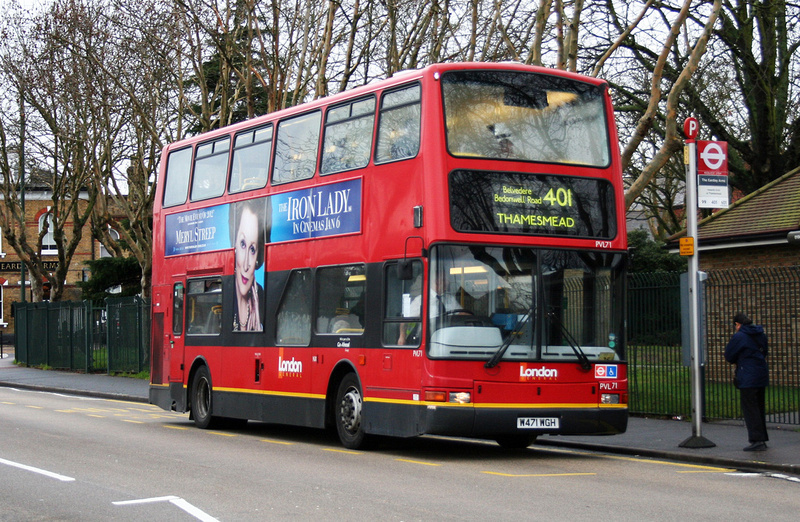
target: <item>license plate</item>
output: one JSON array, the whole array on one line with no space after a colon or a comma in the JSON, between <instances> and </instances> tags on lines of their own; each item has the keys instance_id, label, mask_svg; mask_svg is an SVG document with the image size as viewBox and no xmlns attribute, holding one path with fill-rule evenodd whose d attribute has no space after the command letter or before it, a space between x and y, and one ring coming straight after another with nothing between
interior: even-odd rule
<instances>
[{"instance_id":1,"label":"license plate","mask_svg":"<svg viewBox=\"0 0 800 522\"><path fill-rule=\"evenodd\" d=\"M517 419L517 425L518 429L557 429L560 427L559 418L555 417L521 417Z\"/></svg>"}]
</instances>

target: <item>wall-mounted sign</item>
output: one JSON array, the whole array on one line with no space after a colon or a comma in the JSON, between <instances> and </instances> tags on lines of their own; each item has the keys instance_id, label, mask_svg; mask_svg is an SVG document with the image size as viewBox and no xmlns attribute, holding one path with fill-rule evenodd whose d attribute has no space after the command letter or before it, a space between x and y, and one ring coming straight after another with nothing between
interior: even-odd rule
<instances>
[{"instance_id":1,"label":"wall-mounted sign","mask_svg":"<svg viewBox=\"0 0 800 522\"><path fill-rule=\"evenodd\" d=\"M19 272L22 267L22 261L16 261L14 262L0 262L0 272ZM42 263L44 269L49 271L56 270L58 266L58 261L46 261Z\"/></svg>"}]
</instances>

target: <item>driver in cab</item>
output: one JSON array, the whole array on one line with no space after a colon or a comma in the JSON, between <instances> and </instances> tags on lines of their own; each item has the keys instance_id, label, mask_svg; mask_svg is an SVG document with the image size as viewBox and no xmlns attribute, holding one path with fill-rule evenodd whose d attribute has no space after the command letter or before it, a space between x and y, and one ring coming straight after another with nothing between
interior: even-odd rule
<instances>
[{"instance_id":1,"label":"driver in cab","mask_svg":"<svg viewBox=\"0 0 800 522\"><path fill-rule=\"evenodd\" d=\"M447 278L444 272L437 272L431 289L430 302L430 313L431 319L436 319L450 314L463 313L467 313L462 308L460 304L452 293L447 292Z\"/></svg>"}]
</instances>

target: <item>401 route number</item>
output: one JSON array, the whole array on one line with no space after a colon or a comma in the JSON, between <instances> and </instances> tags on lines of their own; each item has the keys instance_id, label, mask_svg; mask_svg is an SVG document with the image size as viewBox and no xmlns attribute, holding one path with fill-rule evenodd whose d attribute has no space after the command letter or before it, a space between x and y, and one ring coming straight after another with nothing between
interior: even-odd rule
<instances>
[{"instance_id":1,"label":"401 route number","mask_svg":"<svg viewBox=\"0 0 800 522\"><path fill-rule=\"evenodd\" d=\"M573 205L573 194L571 189L559 188L557 189L551 188L544 197L543 200L547 202L552 206L559 206L564 207Z\"/></svg>"}]
</instances>

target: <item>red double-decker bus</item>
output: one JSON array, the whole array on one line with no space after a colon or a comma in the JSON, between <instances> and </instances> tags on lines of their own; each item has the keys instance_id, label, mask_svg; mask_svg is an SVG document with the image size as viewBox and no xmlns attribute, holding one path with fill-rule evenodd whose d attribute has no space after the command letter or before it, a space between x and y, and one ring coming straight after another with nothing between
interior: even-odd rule
<instances>
[{"instance_id":1,"label":"red double-decker bus","mask_svg":"<svg viewBox=\"0 0 800 522\"><path fill-rule=\"evenodd\" d=\"M526 447L540 434L613 434L625 431L627 423L627 377L624 348L626 236L621 169L612 107L606 82L570 73L518 64L461 63L435 65L168 145L163 151L153 222L152 358L150 400L164 409L190 413L197 426L206 429L219 421L250 420L321 428L335 427L344 446L357 449L371 433L402 437L436 434L494 439L506 447Z\"/></svg>"}]
</instances>

